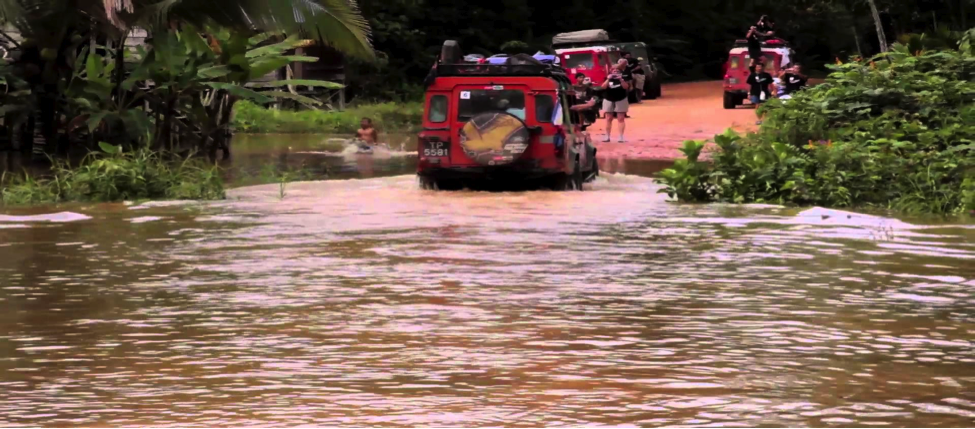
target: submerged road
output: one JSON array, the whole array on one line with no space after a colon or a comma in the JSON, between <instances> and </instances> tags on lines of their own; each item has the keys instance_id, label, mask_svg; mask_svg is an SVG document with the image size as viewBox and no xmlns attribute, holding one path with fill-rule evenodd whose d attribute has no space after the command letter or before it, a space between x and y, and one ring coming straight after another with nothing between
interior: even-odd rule
<instances>
[{"instance_id":1,"label":"submerged road","mask_svg":"<svg viewBox=\"0 0 975 429\"><path fill-rule=\"evenodd\" d=\"M899 219L766 206L682 205L668 203L650 179L606 173L584 192L481 193L421 191L412 174L391 177L289 184L283 197L279 184L233 189L226 201L207 203L93 204L25 209L0 215L0 426L606 426L970 426L975 416L975 315L975 228L941 219Z\"/></svg>"},{"instance_id":2,"label":"submerged road","mask_svg":"<svg viewBox=\"0 0 975 429\"><path fill-rule=\"evenodd\" d=\"M656 100L646 100L640 104L632 105L626 131L627 143L617 143L619 125L615 124L611 143L596 143L602 158L614 158L671 160L683 157L678 149L686 139L707 140L731 127L741 131L755 129L756 116L753 108L745 105L734 110L725 110L722 105L723 90L721 81L707 81L663 85L663 97ZM605 133L605 120L599 120L596 126L590 128L594 141L601 141Z\"/></svg>"}]
</instances>

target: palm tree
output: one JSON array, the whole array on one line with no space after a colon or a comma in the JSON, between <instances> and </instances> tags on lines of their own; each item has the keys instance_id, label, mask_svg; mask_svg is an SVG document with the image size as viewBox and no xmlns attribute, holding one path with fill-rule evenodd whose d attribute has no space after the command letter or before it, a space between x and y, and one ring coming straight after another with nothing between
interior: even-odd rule
<instances>
[{"instance_id":1,"label":"palm tree","mask_svg":"<svg viewBox=\"0 0 975 429\"><path fill-rule=\"evenodd\" d=\"M18 29L25 41L19 62L36 100L36 110L29 113L26 125L26 134L33 134L34 152L57 138L57 123L62 105L58 100L77 63L78 46L89 40L93 51L96 45L113 44L120 54L124 51L124 40L131 27L142 27L151 31L176 29L179 23L196 24L197 28L214 25L245 32L270 31L310 37L349 56L372 57L368 22L362 17L354 0L27 0L0 0L0 34L7 25ZM122 82L124 74L123 55L116 55L116 84ZM13 40L1 33L0 38Z\"/></svg>"},{"instance_id":2,"label":"palm tree","mask_svg":"<svg viewBox=\"0 0 975 429\"><path fill-rule=\"evenodd\" d=\"M216 24L226 27L243 30L279 31L291 34L302 34L316 39L346 54L357 56L372 56L370 33L367 22L360 14L355 0L227 0L223 1L179 0L0 0L0 24L11 23L18 27L45 26L52 17L64 27L65 21L83 21L100 26L101 31L110 30L109 26L121 31L136 25L152 27L174 22L184 22L196 24ZM55 32L55 28L36 28L37 32Z\"/></svg>"}]
</instances>

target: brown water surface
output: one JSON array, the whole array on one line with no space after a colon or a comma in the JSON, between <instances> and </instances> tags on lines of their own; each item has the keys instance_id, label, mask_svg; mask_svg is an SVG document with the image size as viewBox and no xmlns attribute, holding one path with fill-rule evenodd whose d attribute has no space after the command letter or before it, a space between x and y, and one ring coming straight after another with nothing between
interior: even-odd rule
<instances>
[{"instance_id":1,"label":"brown water surface","mask_svg":"<svg viewBox=\"0 0 975 429\"><path fill-rule=\"evenodd\" d=\"M642 426L971 426L975 418L975 229L961 220L875 217L816 209L805 210L760 206L680 205L668 203L649 178L607 173L585 192L453 193L419 190L408 160L374 160L372 179L353 161L321 161L354 179L289 184L282 199L278 185L238 188L223 202L73 205L0 211L0 426L301 426L506 426L617 425ZM251 158L243 143L234 155L238 165L319 160L304 148Z\"/></svg>"}]
</instances>

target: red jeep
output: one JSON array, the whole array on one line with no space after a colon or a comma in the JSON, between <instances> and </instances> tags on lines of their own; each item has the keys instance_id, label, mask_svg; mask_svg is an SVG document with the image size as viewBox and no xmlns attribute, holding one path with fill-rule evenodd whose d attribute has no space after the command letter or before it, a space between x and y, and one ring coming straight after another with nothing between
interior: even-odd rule
<instances>
[{"instance_id":1,"label":"red jeep","mask_svg":"<svg viewBox=\"0 0 975 429\"><path fill-rule=\"evenodd\" d=\"M618 48L606 46L592 46L566 49L556 49L556 53L560 58L564 68L568 71L569 76L574 79L575 75L579 73L583 74L596 84L600 84L605 81L609 74L610 68L620 60L621 54Z\"/></svg>"},{"instance_id":2,"label":"red jeep","mask_svg":"<svg viewBox=\"0 0 975 429\"><path fill-rule=\"evenodd\" d=\"M750 65L751 61L747 47L747 41L740 39L730 51L728 59L725 64L724 89L723 105L725 109L733 109L743 104L748 97L749 86L747 83L747 79L751 72ZM784 41L777 39L772 39L762 43L762 52L764 56L765 71L775 77L780 69L790 63L792 55L792 50Z\"/></svg>"},{"instance_id":3,"label":"red jeep","mask_svg":"<svg viewBox=\"0 0 975 429\"><path fill-rule=\"evenodd\" d=\"M475 188L484 185L499 185L505 188L546 187L558 190L573 189L582 190L583 183L594 179L598 172L595 148L592 144L581 115L571 113L569 108L574 99L569 79L561 67L542 63L530 57L515 56L502 65L464 63L456 42L446 41L440 59L429 77L425 97L423 128L418 137L418 174L423 188L430 189L450 189Z\"/></svg>"}]
</instances>

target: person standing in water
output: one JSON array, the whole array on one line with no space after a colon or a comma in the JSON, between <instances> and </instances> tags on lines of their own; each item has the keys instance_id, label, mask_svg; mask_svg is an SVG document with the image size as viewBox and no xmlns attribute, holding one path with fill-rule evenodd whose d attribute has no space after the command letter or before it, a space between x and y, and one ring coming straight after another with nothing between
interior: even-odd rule
<instances>
[{"instance_id":1,"label":"person standing in water","mask_svg":"<svg viewBox=\"0 0 975 429\"><path fill-rule=\"evenodd\" d=\"M371 118L362 118L360 124L360 128L357 132L356 138L366 143L371 145L375 144L378 140L378 132L374 127Z\"/></svg>"},{"instance_id":2,"label":"person standing in water","mask_svg":"<svg viewBox=\"0 0 975 429\"><path fill-rule=\"evenodd\" d=\"M372 149L372 146L376 145L378 138L378 132L373 126L372 120L369 118L362 118L360 124L360 129L357 130L355 139L361 149Z\"/></svg>"}]
</instances>

